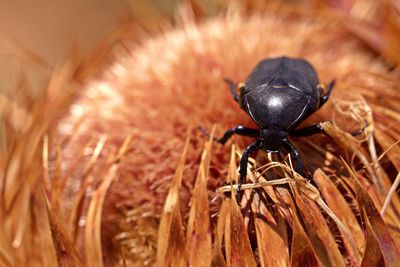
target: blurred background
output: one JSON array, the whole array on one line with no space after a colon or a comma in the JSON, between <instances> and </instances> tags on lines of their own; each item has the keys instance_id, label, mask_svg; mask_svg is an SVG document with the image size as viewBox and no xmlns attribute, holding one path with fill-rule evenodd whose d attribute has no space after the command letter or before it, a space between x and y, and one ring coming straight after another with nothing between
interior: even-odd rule
<instances>
[{"instance_id":1,"label":"blurred background","mask_svg":"<svg viewBox=\"0 0 400 267\"><path fill-rule=\"evenodd\" d=\"M15 76L18 71L31 78L30 84L41 83L40 78L34 74L37 66L33 66L22 55L32 52L40 56L43 63L53 66L61 64L72 50L77 51L80 56L84 56L90 51L118 25L128 21L136 24L147 33L155 33L164 26L175 22L176 15L182 5L187 4L191 5L195 14L198 19L215 15L231 6L240 6L244 9L260 11L275 2L299 7L303 9L320 9L325 8L334 9L353 19L359 19L372 24L366 25L357 25L358 34L367 39L369 43L377 49L382 49L386 40L381 35L378 40L376 34L384 34L392 30L386 21L393 19L386 17L388 7L398 14L400 1L332 0L310 0L298 1L294 0L278 1L255 1L197 0L186 1L170 0L163 1L159 0L144 1L134 0L105 0L69 1L65 0L55 1L48 0L30 1L7 1L3 0L1 4L0 17L0 85L1 91L7 91L15 87ZM392 23L399 24L398 17Z\"/></svg>"},{"instance_id":2,"label":"blurred background","mask_svg":"<svg viewBox=\"0 0 400 267\"><path fill-rule=\"evenodd\" d=\"M65 0L55 1L48 0L30 1L10 1L2 0L0 14L0 91L7 91L15 87L16 78L23 72L25 77L29 77L31 85L41 81L35 74L34 68L29 61L22 59L20 54L26 54L38 56L50 66L55 66L62 63L73 48L81 55L85 55L95 47L107 34L112 32L115 27L129 21L135 23L146 33L154 33L167 24L174 24L176 16L180 6L188 4L192 7L197 19L213 16L226 10L228 6L239 6L244 9L261 11L269 5L282 2L289 5L309 9L327 9L342 13L348 18L357 19L355 26L349 25L349 29L354 31L370 45L381 52L390 46L398 48L400 35L398 31L399 19L400 1L396 0L386 1L360 0L309 0L299 1L293 0L279 1L241 0L237 1L215 0L193 0L189 1L167 0L151 0L147 1L131 0L93 0L81 1L75 0L69 1ZM399 64L399 57L395 54L390 56ZM391 14L398 14L394 18ZM387 9L391 10L388 14Z\"/></svg>"},{"instance_id":3,"label":"blurred background","mask_svg":"<svg viewBox=\"0 0 400 267\"><path fill-rule=\"evenodd\" d=\"M54 1L49 0L29 1L9 1L3 0L0 4L0 91L7 91L15 87L16 77L20 77L21 72L30 79L30 84L40 82L34 71L35 67L21 55L25 53L41 57L49 66L55 66L63 63L68 53L74 48L81 56L94 49L95 45L118 25L126 21L137 21L148 32L154 31L161 16L173 17L179 2L175 0L130 1L118 0L92 0L82 1L74 0L70 1L66 0Z\"/></svg>"}]
</instances>

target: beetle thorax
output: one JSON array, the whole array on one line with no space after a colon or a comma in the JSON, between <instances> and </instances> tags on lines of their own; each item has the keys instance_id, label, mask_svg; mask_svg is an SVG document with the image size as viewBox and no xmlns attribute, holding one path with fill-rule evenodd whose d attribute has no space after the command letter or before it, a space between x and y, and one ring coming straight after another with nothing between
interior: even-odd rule
<instances>
[{"instance_id":1,"label":"beetle thorax","mask_svg":"<svg viewBox=\"0 0 400 267\"><path fill-rule=\"evenodd\" d=\"M268 151L269 152L277 152L282 148L284 144L284 140L288 139L287 138L287 132L282 130L278 128L269 128L261 130L261 137L263 144L264 149Z\"/></svg>"}]
</instances>

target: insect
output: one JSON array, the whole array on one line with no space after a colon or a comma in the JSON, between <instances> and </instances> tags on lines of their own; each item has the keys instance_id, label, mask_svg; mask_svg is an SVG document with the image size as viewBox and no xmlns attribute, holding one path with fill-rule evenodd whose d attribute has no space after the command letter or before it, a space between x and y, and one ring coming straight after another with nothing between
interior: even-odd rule
<instances>
[{"instance_id":1,"label":"insect","mask_svg":"<svg viewBox=\"0 0 400 267\"><path fill-rule=\"evenodd\" d=\"M325 131L318 123L304 128L297 129L298 125L326 103L335 84L333 79L326 87L320 83L316 71L307 60L283 57L262 60L257 64L244 83L235 84L233 81L226 79L233 98L240 106L255 122L259 129L252 129L239 125L226 131L222 137L216 140L224 145L234 134L257 138L254 142L248 145L242 155L240 163L238 188L236 192L236 198L239 199L240 188L247 175L247 166L249 155L262 148L267 152L278 152L282 149L287 149L295 163L295 171L303 175L303 167L299 153L289 140L288 136L308 136Z\"/></svg>"}]
</instances>

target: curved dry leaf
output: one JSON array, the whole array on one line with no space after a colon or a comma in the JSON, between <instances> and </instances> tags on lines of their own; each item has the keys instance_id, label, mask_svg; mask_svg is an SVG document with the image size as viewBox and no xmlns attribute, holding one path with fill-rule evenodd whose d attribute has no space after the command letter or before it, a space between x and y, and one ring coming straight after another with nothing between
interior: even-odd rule
<instances>
[{"instance_id":1,"label":"curved dry leaf","mask_svg":"<svg viewBox=\"0 0 400 267\"><path fill-rule=\"evenodd\" d=\"M258 194L255 194L252 203L252 209L254 216L254 221L256 233L259 258L261 266L288 266L290 261L289 252L289 246L287 228L289 228L285 219L287 209L282 210L282 200L275 190L275 188L270 185L266 185L263 187L265 192L271 199L274 205L267 209L268 204L264 202ZM259 184L263 184L275 181L267 181L262 177L260 177Z\"/></svg>"},{"instance_id":2,"label":"curved dry leaf","mask_svg":"<svg viewBox=\"0 0 400 267\"><path fill-rule=\"evenodd\" d=\"M12 149L6 163L4 173L4 177L0 186L1 191L5 193L2 194L2 201L4 204L6 212L10 209L13 204L18 193L22 183L22 179L19 179L21 172L24 168L23 164L21 163L22 159L22 155L24 152L25 142L20 140Z\"/></svg>"},{"instance_id":3,"label":"curved dry leaf","mask_svg":"<svg viewBox=\"0 0 400 267\"><path fill-rule=\"evenodd\" d=\"M288 266L290 261L289 256L287 234L287 226L284 218L279 215L277 221L272 214L268 211L263 211L260 215L255 218L255 223L257 240L257 244L259 249L259 253L261 266L277 266L275 267L283 266L281 267Z\"/></svg>"},{"instance_id":4,"label":"curved dry leaf","mask_svg":"<svg viewBox=\"0 0 400 267\"><path fill-rule=\"evenodd\" d=\"M329 206L336 215L344 224L350 231L352 236L356 243L358 250L357 252L352 251L351 245L349 244L347 239L344 238L345 246L346 244L347 249L351 254L360 252L364 245L365 239L361 228L356 218L347 202L343 196L337 188L321 169L318 169L314 174L313 180L317 183L320 191Z\"/></svg>"},{"instance_id":5,"label":"curved dry leaf","mask_svg":"<svg viewBox=\"0 0 400 267\"><path fill-rule=\"evenodd\" d=\"M370 196L360 183L358 179L347 163L343 160L345 166L350 175L353 179L356 196L363 221L367 229L367 245L370 246L366 248L364 253L362 263L366 262L365 258L371 257L370 254L382 254L382 256L386 266L399 266L400 262L400 254L390 233L384 221ZM378 262L380 261L376 255L372 258ZM375 250L379 247L378 251Z\"/></svg>"},{"instance_id":6,"label":"curved dry leaf","mask_svg":"<svg viewBox=\"0 0 400 267\"><path fill-rule=\"evenodd\" d=\"M375 236L371 227L370 223L367 221L365 225L366 231L366 241L365 250L361 264L361 267L381 266L385 266L385 264L383 256L380 249L379 243Z\"/></svg>"},{"instance_id":7,"label":"curved dry leaf","mask_svg":"<svg viewBox=\"0 0 400 267\"><path fill-rule=\"evenodd\" d=\"M103 260L101 242L101 216L103 209L103 205L106 194L108 189L113 181L117 175L119 164L113 164L109 169L109 171L97 190L93 194L92 199L89 205L86 222L84 235L85 239L85 244L86 266L95 266L99 267L103 266Z\"/></svg>"},{"instance_id":8,"label":"curved dry leaf","mask_svg":"<svg viewBox=\"0 0 400 267\"><path fill-rule=\"evenodd\" d=\"M227 183L231 183L231 184L235 183L236 180L237 182L237 168L235 154L236 156L236 148L234 144L231 147L231 151L230 160L228 168ZM232 196L234 195L233 192L233 188L231 188Z\"/></svg>"},{"instance_id":9,"label":"curved dry leaf","mask_svg":"<svg viewBox=\"0 0 400 267\"><path fill-rule=\"evenodd\" d=\"M176 208L172 213L170 219L170 227L167 232L168 238L164 241L167 241L165 258L161 260L164 260L157 266L173 266L182 267L187 265L187 262L185 252L185 240L184 233L182 227L182 220L179 208L179 203L177 203ZM159 233L159 240L164 236Z\"/></svg>"},{"instance_id":10,"label":"curved dry leaf","mask_svg":"<svg viewBox=\"0 0 400 267\"><path fill-rule=\"evenodd\" d=\"M392 146L397 140L392 137L391 136L391 135L384 131L378 128L376 128L374 135L380 145L384 151L388 150L390 147L390 149L386 154L386 155L390 160L397 170L400 170L400 160L399 156L400 152L400 146L396 146L392 147Z\"/></svg>"},{"instance_id":11,"label":"curved dry leaf","mask_svg":"<svg viewBox=\"0 0 400 267\"><path fill-rule=\"evenodd\" d=\"M84 204L85 200L85 195L87 192L87 190L91 183L87 180L90 174L95 165L97 159L98 159L107 139L106 135L103 135L99 140L94 148L93 153L86 166L85 167L84 172L81 179L81 188L74 199L69 215L67 219L67 225L69 226L69 230L71 234L71 236L75 236L79 218L81 214Z\"/></svg>"},{"instance_id":12,"label":"curved dry leaf","mask_svg":"<svg viewBox=\"0 0 400 267\"><path fill-rule=\"evenodd\" d=\"M399 158L400 150L399 146L393 146L397 141L385 132L381 131L380 129L376 129L374 135L377 140L379 144L385 152L385 155L389 158L391 163L396 167L397 171L400 171L400 162ZM391 205L388 205L385 207L387 215L388 216L384 218L393 218L391 217L397 218L397 214L400 214L400 199L398 194L391 194ZM382 175L382 179L386 189L384 193L386 194L390 189L393 185L392 182L387 175ZM400 220L394 220L396 221L391 220L391 223L397 224L399 226Z\"/></svg>"},{"instance_id":13,"label":"curved dry leaf","mask_svg":"<svg viewBox=\"0 0 400 267\"><path fill-rule=\"evenodd\" d=\"M31 201L31 189L29 183L24 183L19 187L19 191L17 195L15 200L14 200L16 207L20 207L17 209L11 209L10 215L5 222L10 221L8 220L13 220L12 225L10 230L14 234L12 242L12 246L15 248L21 247L20 246L23 241L24 234L26 230L26 226L29 225L29 221L30 219L29 214L29 210L32 204ZM4 224L7 225L7 223Z\"/></svg>"},{"instance_id":14,"label":"curved dry leaf","mask_svg":"<svg viewBox=\"0 0 400 267\"><path fill-rule=\"evenodd\" d=\"M78 254L75 249L73 241L69 238L67 233L64 228L63 223L58 217L56 213L53 209L46 194L43 189L43 194L45 199L48 215L49 223L54 245L57 255L58 266L72 266L70 267L79 266L83 266Z\"/></svg>"},{"instance_id":15,"label":"curved dry leaf","mask_svg":"<svg viewBox=\"0 0 400 267\"><path fill-rule=\"evenodd\" d=\"M383 217L386 210L391 201L392 198L397 190L400 183L400 172L399 172L394 180L394 181L387 195L381 210L381 216Z\"/></svg>"},{"instance_id":16,"label":"curved dry leaf","mask_svg":"<svg viewBox=\"0 0 400 267\"><path fill-rule=\"evenodd\" d=\"M228 199L224 199L220 209L219 216L215 233L214 240L214 244L212 258L211 266L227 266L227 264L223 255L222 250L222 242L223 240L225 227L228 214L228 209L230 204Z\"/></svg>"},{"instance_id":17,"label":"curved dry leaf","mask_svg":"<svg viewBox=\"0 0 400 267\"><path fill-rule=\"evenodd\" d=\"M367 244L371 244L375 239L376 241L386 265L387 266L399 266L400 254L389 231L382 218L378 210L375 206L373 202L361 185L354 175L355 185L356 194L359 205L359 209L363 211L361 213L365 223L371 225L369 230L367 225L368 236L368 240ZM363 257L368 257L367 252L372 250L367 247ZM374 244L371 246L376 247L376 245ZM375 238L371 237L373 234ZM373 252L376 254L377 252Z\"/></svg>"},{"instance_id":18,"label":"curved dry leaf","mask_svg":"<svg viewBox=\"0 0 400 267\"><path fill-rule=\"evenodd\" d=\"M341 131L337 129L331 122L325 122L320 124L326 133L332 138L334 139L337 144L344 148L348 149L353 152L364 165L370 176L375 186L377 186L380 192L384 192L384 186L381 180L377 176L374 168L370 165L366 155L365 151L361 149L361 144L358 142L354 142L353 137L349 134Z\"/></svg>"},{"instance_id":19,"label":"curved dry leaf","mask_svg":"<svg viewBox=\"0 0 400 267\"><path fill-rule=\"evenodd\" d=\"M164 266L184 266L186 262L185 255L185 239L182 227L183 225L179 205L180 207L179 193L188 148L190 137L190 133L186 140L184 148L173 178L171 186L165 202L163 211L161 217L159 227L157 247L157 266L163 267Z\"/></svg>"},{"instance_id":20,"label":"curved dry leaf","mask_svg":"<svg viewBox=\"0 0 400 267\"><path fill-rule=\"evenodd\" d=\"M211 245L211 229L209 217L208 197L207 188L207 179L210 162L211 144L212 146L213 135L215 127L214 127L211 133L209 142L208 140L205 145L196 181L191 200L191 206L188 221L186 243L186 249L188 256L189 265L194 266L203 266L205 267L210 266L212 254Z\"/></svg>"},{"instance_id":21,"label":"curved dry leaf","mask_svg":"<svg viewBox=\"0 0 400 267\"><path fill-rule=\"evenodd\" d=\"M15 261L16 259L14 258L13 251L15 251L15 250L11 245L9 241L7 240L6 236L3 231L4 231L3 228L0 228L0 266L15 266L17 265ZM2 213L1 215L2 219L4 215Z\"/></svg>"},{"instance_id":22,"label":"curved dry leaf","mask_svg":"<svg viewBox=\"0 0 400 267\"><path fill-rule=\"evenodd\" d=\"M228 214L226 222L225 233L225 242L226 254L228 266L243 266L249 267L256 266L256 262L252 250L248 236L246 227L241 213L240 208L237 203L235 196L230 200L230 204L228 208Z\"/></svg>"},{"instance_id":23,"label":"curved dry leaf","mask_svg":"<svg viewBox=\"0 0 400 267\"><path fill-rule=\"evenodd\" d=\"M103 266L103 261L101 235L101 219L104 201L108 190L114 180L117 176L121 156L124 154L131 145L132 137L128 136L124 141L115 157L113 157L111 164L106 175L99 186L93 194L88 209L84 235L85 240L85 244L86 266L96 266L100 267ZM93 156L95 159L101 151L104 143L106 139L104 135L99 142Z\"/></svg>"},{"instance_id":24,"label":"curved dry leaf","mask_svg":"<svg viewBox=\"0 0 400 267\"><path fill-rule=\"evenodd\" d=\"M35 194L35 199L39 200L37 206L33 208L34 215L35 219L35 227L30 234L31 235L35 234L41 237L37 241L35 247L42 252L42 259L40 265L44 267L50 267L57 266L58 259L56 250L54 244L53 237L50 233L50 223L48 217L48 212L46 208L46 204L43 195L43 190L38 190ZM54 213L60 218L61 214L57 208L53 207ZM68 234L69 240L74 245L73 241ZM63 224L63 228L66 229L64 221ZM31 258L38 258L36 255ZM75 245L75 251L78 252ZM44 189L44 186L41 187Z\"/></svg>"},{"instance_id":25,"label":"curved dry leaf","mask_svg":"<svg viewBox=\"0 0 400 267\"><path fill-rule=\"evenodd\" d=\"M306 196L300 195L295 191L294 198L296 204L298 208L299 212L303 219L304 224L309 238L314 248L316 255L323 266L345 266L344 260L340 252L333 236L321 212L313 201L309 200Z\"/></svg>"},{"instance_id":26,"label":"curved dry leaf","mask_svg":"<svg viewBox=\"0 0 400 267\"><path fill-rule=\"evenodd\" d=\"M319 262L318 262L316 254L310 240L307 235L301 224L293 202L291 203L292 209L292 225L293 223L292 229L293 233L292 234L291 257L291 267L297 267L310 266L308 267L320 266Z\"/></svg>"}]
</instances>

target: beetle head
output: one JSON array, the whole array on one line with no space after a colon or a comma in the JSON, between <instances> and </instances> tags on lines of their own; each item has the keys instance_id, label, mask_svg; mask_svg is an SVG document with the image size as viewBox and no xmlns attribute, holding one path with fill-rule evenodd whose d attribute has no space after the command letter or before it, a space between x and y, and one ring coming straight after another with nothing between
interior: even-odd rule
<instances>
[{"instance_id":1,"label":"beetle head","mask_svg":"<svg viewBox=\"0 0 400 267\"><path fill-rule=\"evenodd\" d=\"M261 137L264 149L268 152L277 152L284 146L284 142L287 138L287 133L284 131L280 129L276 128L267 128L262 130L261 131Z\"/></svg>"}]
</instances>

